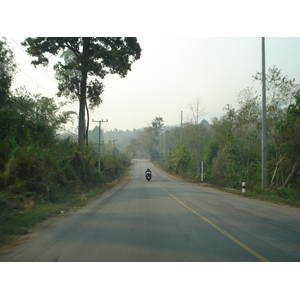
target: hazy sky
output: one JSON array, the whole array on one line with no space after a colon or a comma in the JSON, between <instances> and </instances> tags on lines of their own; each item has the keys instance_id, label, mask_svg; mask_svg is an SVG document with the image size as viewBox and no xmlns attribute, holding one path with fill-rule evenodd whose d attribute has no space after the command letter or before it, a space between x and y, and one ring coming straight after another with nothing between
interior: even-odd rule
<instances>
[{"instance_id":1,"label":"hazy sky","mask_svg":"<svg viewBox=\"0 0 300 300\"><path fill-rule=\"evenodd\" d=\"M103 103L91 113L91 120L108 119L108 124L103 123L105 129L138 129L149 125L155 117L162 117L167 125L180 125L180 112L183 111L184 120L188 120L190 102L194 102L198 98L206 108L204 118L210 122L212 117L220 117L223 113L223 107L227 104L236 105L237 94L242 90L248 87L254 87L260 91L261 87L254 82L252 76L261 71L261 37L245 38L218 38L166 37L138 36L138 40L142 49L141 59L132 64L132 69L125 78L121 78L117 75L108 75L104 80L105 90L102 95ZM50 97L55 97L57 90L57 84L54 78L54 71L49 67L42 67L34 68L30 63L31 59L24 52L19 45L23 38L6 38L15 54L20 70L14 82L13 88L25 85L28 91L35 93L39 92ZM281 38L267 37L265 41L266 51L266 69L275 66L281 70L283 75L287 75L290 79L295 78L298 84L300 80L300 38ZM73 109L78 113L78 103L72 105L68 105L67 109ZM97 124L90 122L90 129Z\"/></svg>"}]
</instances>

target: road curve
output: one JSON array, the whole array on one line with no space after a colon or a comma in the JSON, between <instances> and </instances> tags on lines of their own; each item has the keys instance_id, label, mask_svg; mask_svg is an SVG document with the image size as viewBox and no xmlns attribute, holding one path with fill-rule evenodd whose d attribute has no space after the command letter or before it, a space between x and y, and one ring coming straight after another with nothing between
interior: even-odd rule
<instances>
[{"instance_id":1,"label":"road curve","mask_svg":"<svg viewBox=\"0 0 300 300\"><path fill-rule=\"evenodd\" d=\"M13 261L44 262L48 261L77 262L109 262L138 261L142 262L167 261L209 262L220 261L246 262L273 261L287 262L300 261L300 209L292 208L241 197L218 191L214 189L184 182L170 176L158 169L146 160L134 160L130 178L125 184L111 191L75 213L59 221L53 226L40 233L38 237L16 248L9 253L0 256L0 261ZM153 177L150 182L145 180L144 173L148 166L153 171Z\"/></svg>"}]
</instances>

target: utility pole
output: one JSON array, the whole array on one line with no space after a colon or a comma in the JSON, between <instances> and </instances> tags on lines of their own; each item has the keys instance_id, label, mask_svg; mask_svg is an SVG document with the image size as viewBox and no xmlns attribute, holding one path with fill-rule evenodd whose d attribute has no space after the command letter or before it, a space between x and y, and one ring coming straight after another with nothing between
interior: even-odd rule
<instances>
[{"instance_id":1,"label":"utility pole","mask_svg":"<svg viewBox=\"0 0 300 300\"><path fill-rule=\"evenodd\" d=\"M119 140L114 140L112 141L114 145L114 152L115 150L115 142Z\"/></svg>"},{"instance_id":2,"label":"utility pole","mask_svg":"<svg viewBox=\"0 0 300 300\"><path fill-rule=\"evenodd\" d=\"M112 141L114 146L113 152L114 156L114 165L115 163L115 142L119 140L114 140Z\"/></svg>"},{"instance_id":3,"label":"utility pole","mask_svg":"<svg viewBox=\"0 0 300 300\"><path fill-rule=\"evenodd\" d=\"M101 124L102 122L108 122L108 120L105 120L105 121L102 119L103 120L96 121L92 120L92 122L99 122L99 138L98 153L98 169L100 172L100 150L101 134Z\"/></svg>"},{"instance_id":4,"label":"utility pole","mask_svg":"<svg viewBox=\"0 0 300 300\"><path fill-rule=\"evenodd\" d=\"M165 131L163 132L164 136L164 151L163 149L164 156L164 160L165 158L165 147L166 149L165 140Z\"/></svg>"},{"instance_id":5,"label":"utility pole","mask_svg":"<svg viewBox=\"0 0 300 300\"><path fill-rule=\"evenodd\" d=\"M267 179L266 170L267 164L266 149L267 145L266 132L266 89L265 60L265 39L266 38L262 37L262 188L266 188L267 184Z\"/></svg>"},{"instance_id":6,"label":"utility pole","mask_svg":"<svg viewBox=\"0 0 300 300\"><path fill-rule=\"evenodd\" d=\"M181 126L180 139L182 145L183 140L182 139L182 132L183 122L182 124L183 120L183 111L181 111Z\"/></svg>"}]
</instances>

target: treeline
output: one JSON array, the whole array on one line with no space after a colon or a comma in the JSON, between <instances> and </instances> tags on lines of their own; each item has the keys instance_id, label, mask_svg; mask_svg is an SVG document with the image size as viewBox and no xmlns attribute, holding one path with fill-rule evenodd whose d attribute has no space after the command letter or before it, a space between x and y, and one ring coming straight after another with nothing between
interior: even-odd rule
<instances>
[{"instance_id":1,"label":"treeline","mask_svg":"<svg viewBox=\"0 0 300 300\"><path fill-rule=\"evenodd\" d=\"M224 109L224 114L219 118L214 118L210 124L205 120L198 122L200 110L198 102L191 108L194 118L180 127L170 128L165 128L161 117L154 119L151 126L143 130L137 138L133 139L130 146L133 153L138 156L143 152L153 161L159 162L163 167L171 172L188 175L200 179L200 162L204 161L204 180L224 187L240 188L243 181L247 182L248 189L258 192L262 192L261 183L261 150L262 146L261 137L262 133L261 120L261 97L257 91L249 87L238 93L236 106L227 105ZM280 196L295 198L299 197L300 173L300 85L282 75L280 70L274 67L269 69L266 77L267 87L267 170L268 186L267 190ZM253 78L256 81L261 82L261 74L257 73Z\"/></svg>"},{"instance_id":2,"label":"treeline","mask_svg":"<svg viewBox=\"0 0 300 300\"><path fill-rule=\"evenodd\" d=\"M130 141L136 137L138 133L142 131L142 129L124 130L119 130L115 128L114 130L105 130L101 129L101 143L102 143L104 147L110 148L110 149L114 147L115 151L124 153L130 156L130 152L128 152L128 146L130 145ZM99 126L95 126L91 131L90 129L88 135L89 141L93 142L98 143L99 139Z\"/></svg>"},{"instance_id":3,"label":"treeline","mask_svg":"<svg viewBox=\"0 0 300 300\"><path fill-rule=\"evenodd\" d=\"M30 93L24 87L11 92L11 84L16 72L16 66L13 53L9 48L5 39L0 39L0 223L12 218L34 206L50 203L61 203L71 196L90 189L98 187L117 178L130 164L130 159L123 154L114 152L108 145L101 153L101 173L98 169L98 145L91 142L83 151L79 151L77 138L61 138L58 133L62 126L72 119L74 111L60 112L60 106L55 103L54 99Z\"/></svg>"}]
</instances>

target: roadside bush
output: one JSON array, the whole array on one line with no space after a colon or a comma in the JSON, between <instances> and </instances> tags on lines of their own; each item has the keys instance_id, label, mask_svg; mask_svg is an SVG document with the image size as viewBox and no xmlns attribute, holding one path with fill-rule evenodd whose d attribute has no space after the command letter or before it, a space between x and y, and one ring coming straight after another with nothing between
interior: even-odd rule
<instances>
[{"instance_id":1,"label":"roadside bush","mask_svg":"<svg viewBox=\"0 0 300 300\"><path fill-rule=\"evenodd\" d=\"M43 148L38 144L34 144L30 146L16 147L10 154L4 168L0 172L0 227L4 228L2 224L6 224L28 214L32 215L37 208L43 211L44 207L59 207L63 205L70 207L83 205L86 201L85 193L89 193L98 190L103 190L103 185L107 182L111 182L121 175L126 168L130 165L130 159L124 155L108 151L102 153L101 162L101 172L99 172L97 163L98 155L98 151L97 146L92 143L82 152L78 151L77 142L70 139L61 140L57 139L51 145L51 147Z\"/></svg>"},{"instance_id":2,"label":"roadside bush","mask_svg":"<svg viewBox=\"0 0 300 300\"><path fill-rule=\"evenodd\" d=\"M187 146L179 141L178 141L174 148L170 148L169 159L169 163L170 169L174 171L176 174L181 173L193 174L194 173L194 169L192 167L192 159L190 153L190 152Z\"/></svg>"},{"instance_id":3,"label":"roadside bush","mask_svg":"<svg viewBox=\"0 0 300 300\"><path fill-rule=\"evenodd\" d=\"M23 148L19 147L14 150L10 159L9 160L3 173L2 178L7 186L9 186L19 181L25 180L32 177L38 180L40 179L39 161L38 160L35 152L33 148L27 147Z\"/></svg>"},{"instance_id":4,"label":"roadside bush","mask_svg":"<svg viewBox=\"0 0 300 300\"><path fill-rule=\"evenodd\" d=\"M93 157L93 151L82 153L77 150L72 146L67 149L63 149L60 144L65 144L59 141L50 149L42 149L37 146L16 148L11 154L5 169L1 174L1 188L10 195L9 200L13 209L22 209L28 206L47 201L56 202L67 193L79 192L82 187L90 187L105 183L101 173L96 169Z\"/></svg>"},{"instance_id":5,"label":"roadside bush","mask_svg":"<svg viewBox=\"0 0 300 300\"><path fill-rule=\"evenodd\" d=\"M289 199L295 199L299 196L297 192L293 189L289 188L279 188L275 190L276 195L282 198Z\"/></svg>"},{"instance_id":6,"label":"roadside bush","mask_svg":"<svg viewBox=\"0 0 300 300\"><path fill-rule=\"evenodd\" d=\"M101 157L101 172L98 171L98 150L95 143L90 143L83 153L76 149L72 150L71 154L67 156L66 163L73 169L75 173L78 177L80 181L80 187L92 187L101 184L105 183L105 179L102 173L104 169L102 166L104 157ZM109 166L112 164L110 162Z\"/></svg>"},{"instance_id":7,"label":"roadside bush","mask_svg":"<svg viewBox=\"0 0 300 300\"><path fill-rule=\"evenodd\" d=\"M268 189L264 188L260 185L254 185L253 188L253 192L258 195L263 195L268 196L272 195L271 191Z\"/></svg>"}]
</instances>

